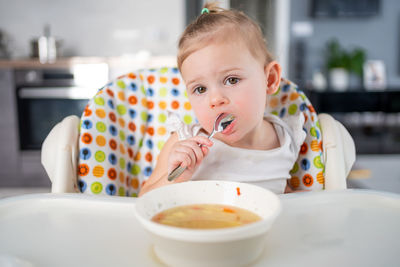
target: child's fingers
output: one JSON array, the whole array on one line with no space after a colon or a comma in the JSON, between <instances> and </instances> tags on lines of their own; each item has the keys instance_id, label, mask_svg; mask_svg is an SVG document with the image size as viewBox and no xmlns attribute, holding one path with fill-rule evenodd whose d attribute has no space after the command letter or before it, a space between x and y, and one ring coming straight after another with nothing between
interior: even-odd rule
<instances>
[{"instance_id":1,"label":"child's fingers","mask_svg":"<svg viewBox=\"0 0 400 267\"><path fill-rule=\"evenodd\" d=\"M191 164L191 160L187 153L181 152L176 152L172 160L172 167L171 171L177 167L180 166L185 167L190 165Z\"/></svg>"},{"instance_id":2,"label":"child's fingers","mask_svg":"<svg viewBox=\"0 0 400 267\"><path fill-rule=\"evenodd\" d=\"M203 155L202 154L200 147L195 143L190 146L191 151L189 155L191 159L191 161L190 165L186 166L190 169L194 169L196 165L199 161L201 161Z\"/></svg>"},{"instance_id":3,"label":"child's fingers","mask_svg":"<svg viewBox=\"0 0 400 267\"><path fill-rule=\"evenodd\" d=\"M191 147L186 145L182 145L178 147L177 146L176 152L179 153L180 153L180 159L184 159L182 161L184 167L188 167L192 165L192 164L196 162L196 157Z\"/></svg>"},{"instance_id":4,"label":"child's fingers","mask_svg":"<svg viewBox=\"0 0 400 267\"><path fill-rule=\"evenodd\" d=\"M211 140L204 136L196 136L191 138L188 140L192 140L201 145L204 145L210 147L214 144L213 143Z\"/></svg>"},{"instance_id":5,"label":"child's fingers","mask_svg":"<svg viewBox=\"0 0 400 267\"><path fill-rule=\"evenodd\" d=\"M182 143L183 146L186 146L190 148L193 152L196 157L194 161L193 158L190 166L187 167L191 168L194 168L199 165L200 165L203 159L208 153L209 150L208 147L213 145L212 141L205 137L201 137L199 138L192 138ZM202 142L199 146L199 141Z\"/></svg>"},{"instance_id":6,"label":"child's fingers","mask_svg":"<svg viewBox=\"0 0 400 267\"><path fill-rule=\"evenodd\" d=\"M184 145L188 146L193 152L196 158L196 162L199 161L201 161L203 159L204 155L201 148L202 147L204 146L199 146L197 142L193 140L187 141Z\"/></svg>"},{"instance_id":7,"label":"child's fingers","mask_svg":"<svg viewBox=\"0 0 400 267\"><path fill-rule=\"evenodd\" d=\"M206 137L202 136L197 136L178 143L173 150L170 157L169 172L170 172L179 166L185 167L189 169L194 169L198 165L199 165L204 157L208 152L208 147L213 145L213 142Z\"/></svg>"},{"instance_id":8,"label":"child's fingers","mask_svg":"<svg viewBox=\"0 0 400 267\"><path fill-rule=\"evenodd\" d=\"M201 149L203 153L204 157L208 155L209 150L208 147L204 146L202 146Z\"/></svg>"},{"instance_id":9,"label":"child's fingers","mask_svg":"<svg viewBox=\"0 0 400 267\"><path fill-rule=\"evenodd\" d=\"M181 176L173 180L174 183L178 183L185 182L190 180L190 178L186 177L181 175Z\"/></svg>"}]
</instances>

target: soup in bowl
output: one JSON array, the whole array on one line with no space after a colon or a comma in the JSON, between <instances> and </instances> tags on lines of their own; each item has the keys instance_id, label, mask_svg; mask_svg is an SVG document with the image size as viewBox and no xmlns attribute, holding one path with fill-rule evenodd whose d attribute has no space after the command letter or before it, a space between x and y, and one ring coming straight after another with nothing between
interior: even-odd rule
<instances>
[{"instance_id":1,"label":"soup in bowl","mask_svg":"<svg viewBox=\"0 0 400 267\"><path fill-rule=\"evenodd\" d=\"M280 200L273 192L251 184L223 181L191 181L158 188L147 193L138 199L135 205L135 213L139 221L150 234L154 247L154 252L162 262L172 266L239 266L248 264L255 261L263 251L266 234L280 212L281 208Z\"/></svg>"},{"instance_id":2,"label":"soup in bowl","mask_svg":"<svg viewBox=\"0 0 400 267\"><path fill-rule=\"evenodd\" d=\"M261 220L261 217L254 213L244 209L228 205L214 204L193 204L189 205L179 206L165 210L155 215L152 219L152 221L162 224L178 227L196 229L211 229L233 227L239 226L254 222Z\"/></svg>"}]
</instances>

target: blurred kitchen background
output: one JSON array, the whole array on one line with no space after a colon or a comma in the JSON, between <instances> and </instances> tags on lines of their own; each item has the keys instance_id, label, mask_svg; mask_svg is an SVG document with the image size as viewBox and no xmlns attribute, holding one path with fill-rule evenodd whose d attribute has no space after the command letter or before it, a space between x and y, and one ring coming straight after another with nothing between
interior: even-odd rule
<instances>
[{"instance_id":1,"label":"blurred kitchen background","mask_svg":"<svg viewBox=\"0 0 400 267\"><path fill-rule=\"evenodd\" d=\"M20 190L29 187L33 190L49 190L50 183L40 163L40 145L52 127L64 117L73 114L80 115L89 98L108 80L138 68L158 66L174 66L178 38L186 25L201 12L203 0L145 0L117 0L113 1L77 0L64 1L58 0L0 0L0 191ZM400 3L396 0L225 0L219 1L221 6L240 9L258 21L263 28L269 47L283 67L283 75L298 84L307 94L317 111L330 113L344 124L355 140L357 152L357 161L348 180L349 187L366 188L400 193L400 172L396 169L400 163Z\"/></svg>"}]
</instances>

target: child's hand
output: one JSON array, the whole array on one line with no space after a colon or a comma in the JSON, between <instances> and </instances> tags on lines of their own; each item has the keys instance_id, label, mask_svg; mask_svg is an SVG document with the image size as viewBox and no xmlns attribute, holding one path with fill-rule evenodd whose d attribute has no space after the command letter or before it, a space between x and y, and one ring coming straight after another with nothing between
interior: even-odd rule
<instances>
[{"instance_id":1,"label":"child's hand","mask_svg":"<svg viewBox=\"0 0 400 267\"><path fill-rule=\"evenodd\" d=\"M168 161L168 173L171 173L175 168L179 166L186 167L186 170L177 178L173 181L179 182L188 181L192 176L194 172L201 163L205 156L207 156L209 149L214 143L204 136L196 136L189 139L176 142L172 147Z\"/></svg>"}]
</instances>

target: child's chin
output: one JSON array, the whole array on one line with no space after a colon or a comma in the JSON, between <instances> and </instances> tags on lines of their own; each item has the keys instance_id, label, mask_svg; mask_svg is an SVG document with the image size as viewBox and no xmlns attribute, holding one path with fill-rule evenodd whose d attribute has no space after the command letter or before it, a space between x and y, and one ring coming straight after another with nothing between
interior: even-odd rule
<instances>
[{"instance_id":1,"label":"child's chin","mask_svg":"<svg viewBox=\"0 0 400 267\"><path fill-rule=\"evenodd\" d=\"M220 140L227 144L232 145L233 145L241 140L241 139L236 133L233 133L229 134L226 135L222 134L221 135L219 138L219 140Z\"/></svg>"}]
</instances>

